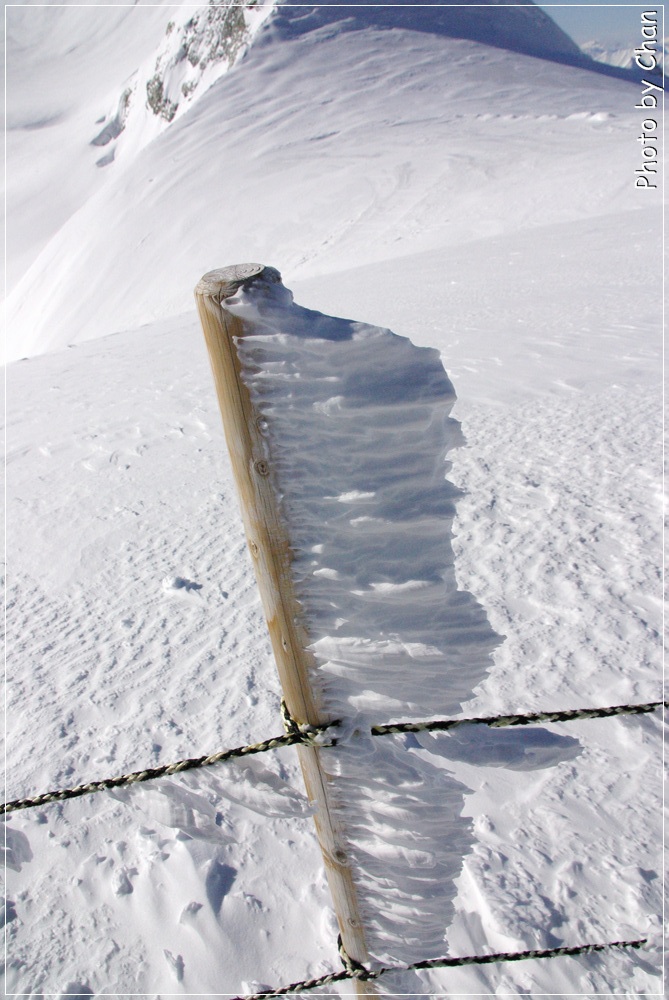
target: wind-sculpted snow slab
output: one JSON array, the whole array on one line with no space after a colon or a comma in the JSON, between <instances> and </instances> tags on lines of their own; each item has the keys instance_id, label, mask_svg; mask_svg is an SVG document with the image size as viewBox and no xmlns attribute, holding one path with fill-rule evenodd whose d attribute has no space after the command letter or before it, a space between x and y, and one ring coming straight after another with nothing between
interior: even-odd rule
<instances>
[{"instance_id":1,"label":"wind-sculpted snow slab","mask_svg":"<svg viewBox=\"0 0 669 1000\"><path fill-rule=\"evenodd\" d=\"M443 770L407 750L404 739L364 737L373 723L456 714L489 669L491 652L499 640L473 597L457 587L450 533L458 492L445 478L447 452L463 443L458 423L449 416L456 396L436 350L420 348L387 330L297 307L283 285L260 280L245 285L225 306L242 320L248 334L237 341L243 376L261 418L268 459L293 551L292 577L317 665L312 680L326 713L343 720L348 739L323 753L324 766L336 779L332 786L345 818L370 948L376 958L412 961L441 953L454 895L453 884L470 843L469 822L461 818L463 787Z\"/></svg>"}]
</instances>

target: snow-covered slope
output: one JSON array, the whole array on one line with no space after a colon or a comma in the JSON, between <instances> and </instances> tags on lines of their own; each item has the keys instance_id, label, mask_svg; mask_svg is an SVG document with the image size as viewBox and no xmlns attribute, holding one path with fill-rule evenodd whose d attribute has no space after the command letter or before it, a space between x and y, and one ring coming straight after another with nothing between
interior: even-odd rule
<instances>
[{"instance_id":1,"label":"snow-covered slope","mask_svg":"<svg viewBox=\"0 0 669 1000\"><path fill-rule=\"evenodd\" d=\"M10 289L48 240L109 180L107 166L132 161L143 147L157 136L241 56L274 5L259 1L242 8L229 3L197 6L189 3L143 6L107 5L83 7L17 5L8 10L7 25L8 260Z\"/></svg>"},{"instance_id":2,"label":"snow-covered slope","mask_svg":"<svg viewBox=\"0 0 669 1000\"><path fill-rule=\"evenodd\" d=\"M9 297L7 358L22 357L187 310L194 281L217 260L271 260L278 251L284 274L304 276L345 267L352 244L365 245L364 262L420 251L521 226L532 216L550 222L624 205L623 189L610 164L621 156L634 171L636 148L619 140L628 127L608 79L465 40L430 31L378 26L350 30L349 19L305 30L302 7L290 7L263 31L243 62L219 80L139 154L131 133L119 136L119 162L97 169L100 148L89 144L101 131L91 115L88 135L77 139L90 173L105 174L105 183L81 203L52 237ZM18 213L39 211L33 183L10 159L9 253L15 233L19 251L34 227ZM122 166L124 142L131 142L130 165ZM545 205L543 185L549 176L553 195ZM482 75L495 97L482 100ZM115 108L124 91L120 80L112 101ZM149 114L157 131L166 120ZM596 191L589 180L593 170L599 176ZM432 10L420 10L423 27ZM16 86L10 73L10 102Z\"/></svg>"},{"instance_id":3,"label":"snow-covered slope","mask_svg":"<svg viewBox=\"0 0 669 1000\"><path fill-rule=\"evenodd\" d=\"M428 0L420 5L379 3L352 4L342 0L323 5L306 0L277 5L276 20L287 34L293 36L334 24L341 30L358 30L366 28L406 29L473 41L543 58L569 62L582 62L582 51L545 12L533 3L522 3L517 0L503 4L498 0L490 0L483 4L469 0L453 5L442 4L437 0Z\"/></svg>"},{"instance_id":4,"label":"snow-covered slope","mask_svg":"<svg viewBox=\"0 0 669 1000\"><path fill-rule=\"evenodd\" d=\"M661 237L659 191L635 191L638 87L573 67L412 28L341 30L338 20L299 34L270 21L242 60L131 156L128 130L117 137L117 159L99 169L100 148L91 145L126 78L163 44L168 14L159 8L11 8L22 24L22 61L10 30L9 245L19 281L10 300L10 357L52 351L7 366L8 532L8 798L278 734L279 692L239 519L205 352L191 303L192 285L210 267L247 259L277 265L301 306L380 325L442 354L467 444L453 453L450 477L460 489L453 545L457 583L485 608L493 630L506 638L463 710L475 714L657 700L659 667ZM14 815L8 822L6 992L41 995L228 995L337 970L336 932L294 754L286 749L251 761ZM455 954L647 936L642 952L383 977L384 991L414 995L651 995L659 993L661 793L656 716L406 740L403 752L416 773L444 769L452 823L461 832L462 872L444 879L444 952ZM53 63L47 46L73 57Z\"/></svg>"},{"instance_id":5,"label":"snow-covered slope","mask_svg":"<svg viewBox=\"0 0 669 1000\"><path fill-rule=\"evenodd\" d=\"M159 5L139 8L110 5L91 8L68 6L35 7L31 5L17 5L7 10L5 57L6 66L7 212L7 284L10 289L42 248L105 180L104 173L94 166L101 153L89 145L96 132L96 120L104 113L106 103L162 33L167 15Z\"/></svg>"}]
</instances>

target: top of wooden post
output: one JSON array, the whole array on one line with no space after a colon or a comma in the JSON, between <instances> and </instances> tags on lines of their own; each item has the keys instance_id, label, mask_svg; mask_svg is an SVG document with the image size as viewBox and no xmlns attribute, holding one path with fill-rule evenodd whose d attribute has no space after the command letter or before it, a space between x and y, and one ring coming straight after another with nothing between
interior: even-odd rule
<instances>
[{"instance_id":1,"label":"top of wooden post","mask_svg":"<svg viewBox=\"0 0 669 1000\"><path fill-rule=\"evenodd\" d=\"M276 269L256 263L243 263L228 266L207 272L200 280L195 289L195 294L212 298L219 302L234 295L241 286L252 280L260 277L273 283L281 282L281 276Z\"/></svg>"}]
</instances>

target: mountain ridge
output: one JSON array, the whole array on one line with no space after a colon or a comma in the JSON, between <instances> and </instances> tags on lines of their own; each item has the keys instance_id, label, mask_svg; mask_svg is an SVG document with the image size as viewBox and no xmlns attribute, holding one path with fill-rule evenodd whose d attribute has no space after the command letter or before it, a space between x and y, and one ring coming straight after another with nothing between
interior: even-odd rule
<instances>
[{"instance_id":1,"label":"mountain ridge","mask_svg":"<svg viewBox=\"0 0 669 1000\"><path fill-rule=\"evenodd\" d=\"M585 53L549 15L532 1L504 3L499 0L487 0L483 3L472 0L463 0L458 4L444 4L431 0L418 4L388 4L373 0L366 4L352 4L339 0L323 5L304 0L287 3L278 0L271 19L287 38L346 20L348 30L373 27L384 29L402 28L469 40L510 51L541 58L627 80L640 80L642 75L637 67L623 68L598 62Z\"/></svg>"},{"instance_id":2,"label":"mountain ridge","mask_svg":"<svg viewBox=\"0 0 669 1000\"><path fill-rule=\"evenodd\" d=\"M541 209L542 221L559 221L560 214L598 211L586 181L593 128L604 134L597 148L617 150L621 100L614 83L594 76L586 87L564 67L542 59L527 67L529 57L454 39L403 31L401 46L407 53L398 61L400 36L389 32L340 32L326 42L310 33L277 45L273 26L234 73L226 74L77 212L50 241L9 298L8 315L13 328L11 358L37 352L186 311L197 274L234 259L257 259L280 266L290 279L346 266L346 249L358 229L367 232L365 263L493 234L503 227L522 228L535 217L542 172L554 179L554 198ZM500 96L483 104L480 99L481 66ZM556 136L537 165L537 129ZM290 109L276 83L279 73L292 94ZM158 253L168 270L158 275L152 261ZM509 156L496 153L502 136ZM313 205L309 214L301 210L306 198ZM626 151L633 178L632 145ZM449 155L436 155L442 141ZM378 75L391 60L393 71ZM413 152L404 144L413 135Z\"/></svg>"}]
</instances>

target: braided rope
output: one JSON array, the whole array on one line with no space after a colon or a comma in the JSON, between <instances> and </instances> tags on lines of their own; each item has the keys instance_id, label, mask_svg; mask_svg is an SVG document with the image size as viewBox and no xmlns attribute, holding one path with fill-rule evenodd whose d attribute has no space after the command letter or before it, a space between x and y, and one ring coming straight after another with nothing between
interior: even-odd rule
<instances>
[{"instance_id":1,"label":"braided rope","mask_svg":"<svg viewBox=\"0 0 669 1000\"><path fill-rule=\"evenodd\" d=\"M257 993L251 995L234 997L233 1000L263 1000L266 998L277 997L318 988L329 984L346 980L351 978L347 971L341 971L341 972L328 974L319 978L297 982L284 987Z\"/></svg>"},{"instance_id":2,"label":"braided rope","mask_svg":"<svg viewBox=\"0 0 669 1000\"><path fill-rule=\"evenodd\" d=\"M302 736L297 732L274 738L255 744L224 751L211 755L182 760L177 762L108 779L86 783L72 788L49 792L30 798L17 799L0 805L0 815L17 810L43 805L50 802L70 799L105 790L139 783L162 777L181 773L188 770L210 766L236 758L259 753L303 742Z\"/></svg>"},{"instance_id":3,"label":"braided rope","mask_svg":"<svg viewBox=\"0 0 669 1000\"><path fill-rule=\"evenodd\" d=\"M350 978L368 980L374 980L389 972L401 972L436 968L521 961L526 960L573 956L604 951L610 948L638 948L647 943L647 938L630 941L617 941L600 944L588 944L577 946L494 954L482 956L467 956L452 958L439 958L406 965L369 970L353 960L346 954L339 939L339 951L345 966L345 971L324 976L317 979L305 980L278 989L259 992L251 995L234 997L234 1000L260 1000L313 989Z\"/></svg>"},{"instance_id":4,"label":"braided rope","mask_svg":"<svg viewBox=\"0 0 669 1000\"><path fill-rule=\"evenodd\" d=\"M640 705L626 705L587 709L564 710L552 712L541 712L511 715L462 719L438 720L427 722L412 722L374 726L371 731L373 735L383 735L406 732L435 731L443 731L466 725L486 725L490 727L502 727L524 725L542 722L559 722L597 718L603 718L626 714L642 714L652 712L661 707L669 707L669 701L659 701Z\"/></svg>"},{"instance_id":5,"label":"braided rope","mask_svg":"<svg viewBox=\"0 0 669 1000\"><path fill-rule=\"evenodd\" d=\"M283 697L280 704L281 715L286 735L296 736L296 741L306 745L321 747L326 746L333 746L337 744L337 740L331 733L328 738L324 735L329 728L340 725L340 719L325 724L313 725L307 723L299 725L293 718Z\"/></svg>"},{"instance_id":6,"label":"braided rope","mask_svg":"<svg viewBox=\"0 0 669 1000\"><path fill-rule=\"evenodd\" d=\"M491 964L499 962L511 962L536 959L571 956L600 952L610 948L631 948L638 949L647 943L647 939L638 939L631 941L618 941L601 944L588 944L570 947L561 947L553 949L532 950L510 953L499 953L486 956L470 956L452 959L444 958L421 961L407 968L411 969L425 969L461 966L476 964ZM384 969L383 972L392 970Z\"/></svg>"},{"instance_id":7,"label":"braided rope","mask_svg":"<svg viewBox=\"0 0 669 1000\"><path fill-rule=\"evenodd\" d=\"M374 977L373 973L355 959L348 955L344 947L341 935L338 935L337 941L339 954L348 976L348 977L364 981L368 981Z\"/></svg>"},{"instance_id":8,"label":"braided rope","mask_svg":"<svg viewBox=\"0 0 669 1000\"><path fill-rule=\"evenodd\" d=\"M336 737L323 735L339 723L333 722L320 725L296 724L282 700L282 715L286 735L272 738L262 742L195 758L185 759L169 764L98 781L91 782L67 789L51 791L32 797L21 798L0 804L0 815L53 802L66 800L114 788L136 784L198 768L210 766L233 759L297 744L328 748L337 744ZM592 709L583 709L466 719L437 720L428 722L412 722L375 726L370 730L374 736L408 732L448 730L458 726L483 724L492 727L514 726L543 722L555 722L608 717L617 715L649 713L661 707L669 707L669 701L660 701L639 705L616 706Z\"/></svg>"}]
</instances>

